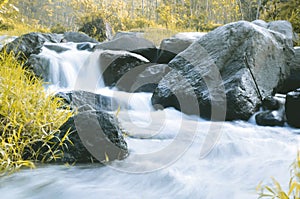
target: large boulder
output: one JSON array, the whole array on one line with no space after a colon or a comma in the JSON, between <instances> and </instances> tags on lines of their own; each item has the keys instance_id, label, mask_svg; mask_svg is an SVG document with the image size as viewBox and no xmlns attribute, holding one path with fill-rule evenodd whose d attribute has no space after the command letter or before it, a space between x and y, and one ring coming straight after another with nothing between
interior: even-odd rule
<instances>
[{"instance_id":1,"label":"large boulder","mask_svg":"<svg viewBox=\"0 0 300 199\"><path fill-rule=\"evenodd\" d=\"M286 112L287 123L291 126L295 127L300 128L300 88L299 88L294 91L287 93L286 98L285 110Z\"/></svg>"},{"instance_id":2,"label":"large boulder","mask_svg":"<svg viewBox=\"0 0 300 199\"><path fill-rule=\"evenodd\" d=\"M61 132L61 140L67 132L68 134L68 140L64 146L63 144L63 158L59 161L70 163L85 163L94 162L95 159L103 163L115 160L119 160L123 159L128 156L128 149L117 120L115 116L101 111L92 111L86 110L79 113L70 119L60 128Z\"/></svg>"},{"instance_id":3,"label":"large boulder","mask_svg":"<svg viewBox=\"0 0 300 199\"><path fill-rule=\"evenodd\" d=\"M42 50L42 48L45 42L58 43L62 40L63 36L58 34L53 34L35 33L36 32L32 33L25 34L17 38L4 46L3 50L6 50L7 53L13 52L16 56L17 54L17 59L22 61L26 61L28 57L32 54L39 54Z\"/></svg>"},{"instance_id":4,"label":"large boulder","mask_svg":"<svg viewBox=\"0 0 300 199\"><path fill-rule=\"evenodd\" d=\"M169 38L165 39L163 39L160 45L160 49L159 56L157 62L157 63L161 63L166 64L170 61L178 54L187 48L195 41L207 33L195 32L182 32L184 33L179 33Z\"/></svg>"},{"instance_id":5,"label":"large boulder","mask_svg":"<svg viewBox=\"0 0 300 199\"><path fill-rule=\"evenodd\" d=\"M300 47L294 47L295 54L293 58L290 61L290 71L291 69L290 75L284 82L282 87L280 90L281 93L287 93L296 89L300 87Z\"/></svg>"},{"instance_id":6,"label":"large boulder","mask_svg":"<svg viewBox=\"0 0 300 199\"><path fill-rule=\"evenodd\" d=\"M149 62L148 60L140 55L133 53L132 53L125 51L120 51L104 50L100 55L100 63L103 79L106 86L115 86L122 76L123 76L128 72L134 68L147 63Z\"/></svg>"},{"instance_id":7,"label":"large boulder","mask_svg":"<svg viewBox=\"0 0 300 199\"><path fill-rule=\"evenodd\" d=\"M277 91L279 85L286 79L290 72L288 62L293 55L293 48L289 39L282 34L256 25L252 23L244 21L240 21L225 25L214 30L205 35L195 42L183 52L179 54L169 63L169 67L173 69L161 80L152 97L152 104L161 107L167 107L172 106L188 114L199 114L195 108L189 108L191 103L190 99L199 106L201 116L206 118L219 120L222 119L233 120L237 119L248 120L258 109L264 97L271 95Z\"/></svg>"},{"instance_id":8,"label":"large boulder","mask_svg":"<svg viewBox=\"0 0 300 199\"><path fill-rule=\"evenodd\" d=\"M98 44L94 46L94 49L113 50L123 51L127 51L135 53L141 55L146 58L151 62L155 63L157 59L158 53L158 51L155 45L150 41L146 39L129 34L130 35L124 35L116 38L116 39Z\"/></svg>"}]
</instances>

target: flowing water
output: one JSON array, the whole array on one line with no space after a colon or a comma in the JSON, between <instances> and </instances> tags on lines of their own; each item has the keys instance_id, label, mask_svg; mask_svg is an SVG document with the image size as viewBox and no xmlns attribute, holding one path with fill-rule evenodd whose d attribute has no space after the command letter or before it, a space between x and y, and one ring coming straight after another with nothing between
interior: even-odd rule
<instances>
[{"instance_id":1,"label":"flowing water","mask_svg":"<svg viewBox=\"0 0 300 199\"><path fill-rule=\"evenodd\" d=\"M128 159L113 162L109 165L103 166L97 164L72 166L52 165L39 166L36 170L23 170L17 173L0 179L0 198L11 199L61 199L88 198L94 199L107 198L162 198L237 199L252 199L257 197L255 187L262 181L269 183L272 175L286 188L288 187L290 166L295 158L299 145L299 130L288 127L265 127L257 126L252 118L247 122L243 121L223 122L210 122L195 116L189 116L181 113L171 108L155 111L150 103L151 93L137 93L133 94L105 88L101 76L99 61L100 50L96 52L80 51L76 50L76 44L62 44L70 50L61 53L57 53L44 47L41 55L50 60L49 78L52 82L46 85L48 91L82 89L91 91L116 98L122 107L118 117L127 134L126 139L130 153Z\"/></svg>"}]
</instances>

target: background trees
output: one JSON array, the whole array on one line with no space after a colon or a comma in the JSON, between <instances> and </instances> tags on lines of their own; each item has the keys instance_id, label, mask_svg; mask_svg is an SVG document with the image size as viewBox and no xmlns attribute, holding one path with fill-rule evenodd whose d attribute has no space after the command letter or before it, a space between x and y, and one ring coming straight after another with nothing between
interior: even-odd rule
<instances>
[{"instance_id":1,"label":"background trees","mask_svg":"<svg viewBox=\"0 0 300 199\"><path fill-rule=\"evenodd\" d=\"M293 25L296 31L300 32L300 5L297 0L9 0L0 0L0 24L9 24L10 21L19 21L23 23L39 25L49 28L58 27L63 27L68 30L78 30L85 22L94 20L101 18L112 25L115 31L156 26L171 29L186 29L202 31L209 30L219 25L239 20L246 20L251 21L257 19L263 19L267 21L280 19L289 20Z\"/></svg>"}]
</instances>

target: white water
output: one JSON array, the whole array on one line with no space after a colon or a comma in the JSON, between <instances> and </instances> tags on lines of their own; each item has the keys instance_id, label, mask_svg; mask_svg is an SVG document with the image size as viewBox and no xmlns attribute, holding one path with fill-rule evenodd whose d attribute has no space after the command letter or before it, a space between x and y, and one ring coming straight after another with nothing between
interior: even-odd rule
<instances>
[{"instance_id":1,"label":"white water","mask_svg":"<svg viewBox=\"0 0 300 199\"><path fill-rule=\"evenodd\" d=\"M139 93L133 94L111 90L107 88L100 88L99 81L93 79L93 83L97 82L97 86L92 85L95 92L111 96L117 98L122 108L118 116L122 126L129 135L126 139L130 153L129 157L122 161L117 161L108 166L102 167L98 165L88 165L68 167L64 166L42 166L34 170L24 170L18 173L0 179L0 188L1 198L10 199L50 199L89 198L93 199L106 198L174 198L227 199L250 199L257 198L255 189L260 181L269 182L272 175L286 188L289 181L289 167L296 155L299 144L299 135L300 131L289 127L261 127L254 124L253 119L248 122L240 121L219 123L206 121L195 116L188 116L170 108L160 111L155 111L150 104L151 93ZM43 50L43 55L48 56L53 60L63 61L53 66L55 77L60 70L61 76L67 71L72 70L70 81L68 83L64 82L65 87L59 87L58 81L49 87L53 89L72 89L76 82L72 79L84 66L87 77L89 71L93 77L101 76L98 69L93 69L91 65L97 66L95 60L88 60L91 54L90 52L78 51L74 50L60 54ZM207 138L220 128L211 128L221 126L220 136L216 141L214 148L205 156L201 153L207 144ZM61 69L58 67L68 67L68 70ZM86 63L93 63L87 67ZM96 55L91 57L98 59ZM89 77L86 81L90 81Z\"/></svg>"}]
</instances>

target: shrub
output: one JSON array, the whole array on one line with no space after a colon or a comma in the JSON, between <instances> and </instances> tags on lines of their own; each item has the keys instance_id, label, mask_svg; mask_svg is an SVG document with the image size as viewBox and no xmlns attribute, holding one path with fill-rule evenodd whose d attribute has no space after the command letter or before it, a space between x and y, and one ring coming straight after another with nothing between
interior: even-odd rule
<instances>
[{"instance_id":1,"label":"shrub","mask_svg":"<svg viewBox=\"0 0 300 199\"><path fill-rule=\"evenodd\" d=\"M0 54L0 174L5 174L10 173L24 167L35 168L35 162L39 159L43 162L51 161L61 157L62 153L61 149L67 139L67 133L61 140L58 138L60 133L59 128L65 122L72 116L72 112L67 109L58 109L64 105L62 100L46 94L43 87L43 82L24 69L20 63L16 61L13 54Z\"/></svg>"},{"instance_id":2,"label":"shrub","mask_svg":"<svg viewBox=\"0 0 300 199\"><path fill-rule=\"evenodd\" d=\"M78 30L85 33L91 37L92 37L98 40L99 41L104 41L106 38L106 26L103 19L101 18L94 18L90 19L89 17L86 17L82 19L83 23L82 27Z\"/></svg>"},{"instance_id":3,"label":"shrub","mask_svg":"<svg viewBox=\"0 0 300 199\"><path fill-rule=\"evenodd\" d=\"M58 24L54 25L52 28L51 26L50 32L55 33L61 34L67 31L67 30L64 26L60 24Z\"/></svg>"}]
</instances>

